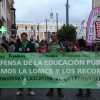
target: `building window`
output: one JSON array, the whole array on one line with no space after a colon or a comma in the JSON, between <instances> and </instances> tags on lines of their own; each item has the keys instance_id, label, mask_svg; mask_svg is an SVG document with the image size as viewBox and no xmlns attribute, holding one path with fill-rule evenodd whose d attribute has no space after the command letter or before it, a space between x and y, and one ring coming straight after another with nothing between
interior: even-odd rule
<instances>
[{"instance_id":1,"label":"building window","mask_svg":"<svg viewBox=\"0 0 100 100\"><path fill-rule=\"evenodd\" d=\"M31 26L31 30L33 30L33 26Z\"/></svg>"},{"instance_id":2,"label":"building window","mask_svg":"<svg viewBox=\"0 0 100 100\"><path fill-rule=\"evenodd\" d=\"M37 26L37 30L39 30L39 26Z\"/></svg>"},{"instance_id":3,"label":"building window","mask_svg":"<svg viewBox=\"0 0 100 100\"><path fill-rule=\"evenodd\" d=\"M52 27L52 29L55 29L55 27Z\"/></svg>"},{"instance_id":4,"label":"building window","mask_svg":"<svg viewBox=\"0 0 100 100\"><path fill-rule=\"evenodd\" d=\"M27 30L27 26L25 26L25 30Z\"/></svg>"}]
</instances>

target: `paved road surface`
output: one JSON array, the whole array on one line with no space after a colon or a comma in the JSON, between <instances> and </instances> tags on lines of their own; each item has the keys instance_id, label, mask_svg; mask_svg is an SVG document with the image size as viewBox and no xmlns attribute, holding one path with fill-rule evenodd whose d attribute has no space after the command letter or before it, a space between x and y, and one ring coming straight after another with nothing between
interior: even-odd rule
<instances>
[{"instance_id":1,"label":"paved road surface","mask_svg":"<svg viewBox=\"0 0 100 100\"><path fill-rule=\"evenodd\" d=\"M17 91L17 89L4 89L3 88L2 93L0 97L0 100L100 100L100 90L91 90L92 93L90 97L86 97L83 95L82 97L76 97L75 94L79 91L76 89L62 89L62 91L64 95L64 97L58 97L57 94L57 89L54 90L54 96L50 97L47 97L46 94L47 93L49 89L34 89L34 92L37 94L34 96L28 96L27 91L27 89L24 90L24 95L22 96L15 96L15 94ZM84 94L86 93L85 89L84 91L83 89Z\"/></svg>"}]
</instances>

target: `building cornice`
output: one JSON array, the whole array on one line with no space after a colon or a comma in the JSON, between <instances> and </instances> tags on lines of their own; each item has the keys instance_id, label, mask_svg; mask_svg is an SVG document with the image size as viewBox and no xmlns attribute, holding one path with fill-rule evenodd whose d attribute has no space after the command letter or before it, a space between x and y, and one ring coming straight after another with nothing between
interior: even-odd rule
<instances>
[{"instance_id":1,"label":"building cornice","mask_svg":"<svg viewBox=\"0 0 100 100\"><path fill-rule=\"evenodd\" d=\"M19 25L36 25L37 27L38 23L34 22L22 21L16 21L16 24ZM57 24L56 22L47 22L48 27L49 26L53 26L52 25L56 26ZM79 23L71 23L69 24L77 27L81 24ZM40 22L39 25L45 26L46 22ZM58 23L59 26L61 26L65 23L59 21ZM86 24L83 25L86 27Z\"/></svg>"}]
</instances>

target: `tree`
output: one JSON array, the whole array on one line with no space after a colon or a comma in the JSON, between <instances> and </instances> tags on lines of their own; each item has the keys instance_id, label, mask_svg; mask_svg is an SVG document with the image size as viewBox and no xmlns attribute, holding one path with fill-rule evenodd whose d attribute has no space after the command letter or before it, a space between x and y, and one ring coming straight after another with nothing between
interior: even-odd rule
<instances>
[{"instance_id":1,"label":"tree","mask_svg":"<svg viewBox=\"0 0 100 100\"><path fill-rule=\"evenodd\" d=\"M74 26L73 25L69 25L67 26L63 25L61 29L58 30L57 35L57 36L60 42L61 40L61 42L64 41L70 41L74 43L76 39L76 30Z\"/></svg>"}]
</instances>

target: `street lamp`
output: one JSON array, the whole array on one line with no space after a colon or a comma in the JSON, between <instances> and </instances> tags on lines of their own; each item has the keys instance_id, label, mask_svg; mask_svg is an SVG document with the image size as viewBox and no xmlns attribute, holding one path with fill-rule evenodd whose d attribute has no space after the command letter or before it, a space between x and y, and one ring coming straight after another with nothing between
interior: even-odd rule
<instances>
[{"instance_id":1,"label":"street lamp","mask_svg":"<svg viewBox=\"0 0 100 100\"><path fill-rule=\"evenodd\" d=\"M58 31L58 13L56 13L56 17L57 27L57 33Z\"/></svg>"},{"instance_id":2,"label":"street lamp","mask_svg":"<svg viewBox=\"0 0 100 100\"><path fill-rule=\"evenodd\" d=\"M39 24L38 22L37 31L38 29L38 34L37 39L39 43Z\"/></svg>"},{"instance_id":3,"label":"street lamp","mask_svg":"<svg viewBox=\"0 0 100 100\"><path fill-rule=\"evenodd\" d=\"M16 25L15 18L15 13L16 9L15 8L11 8L11 35L16 35L17 33ZM11 36L14 37L16 36Z\"/></svg>"},{"instance_id":4,"label":"street lamp","mask_svg":"<svg viewBox=\"0 0 100 100\"><path fill-rule=\"evenodd\" d=\"M47 18L46 21L46 41L47 39L47 35L48 37L47 33L48 35L47 30Z\"/></svg>"},{"instance_id":5,"label":"street lamp","mask_svg":"<svg viewBox=\"0 0 100 100\"><path fill-rule=\"evenodd\" d=\"M69 5L68 0L66 2L66 26L69 25L69 10L68 9Z\"/></svg>"}]
</instances>

